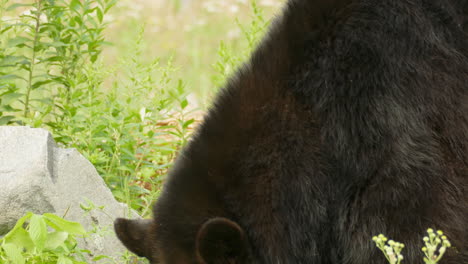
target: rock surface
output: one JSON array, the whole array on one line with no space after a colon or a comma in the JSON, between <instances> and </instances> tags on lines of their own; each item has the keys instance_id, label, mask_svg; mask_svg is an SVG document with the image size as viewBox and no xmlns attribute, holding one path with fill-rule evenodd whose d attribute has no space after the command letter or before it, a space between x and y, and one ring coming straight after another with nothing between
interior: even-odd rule
<instances>
[{"instance_id":1,"label":"rock surface","mask_svg":"<svg viewBox=\"0 0 468 264\"><path fill-rule=\"evenodd\" d=\"M50 134L46 130L26 127L0 126L0 187L0 235L7 233L14 225L17 220L29 211L38 214L47 213L54 213L68 220L80 222L88 232L96 227L100 231L81 241L80 247L89 250L97 255L120 256L125 250L113 232L113 220L117 217L138 217L135 212L130 211L126 205L116 201L103 180L98 174L93 165L74 149L65 149L57 147ZM87 205L89 201L97 207L104 206L102 210L96 209L85 213L80 204Z\"/></svg>"}]
</instances>

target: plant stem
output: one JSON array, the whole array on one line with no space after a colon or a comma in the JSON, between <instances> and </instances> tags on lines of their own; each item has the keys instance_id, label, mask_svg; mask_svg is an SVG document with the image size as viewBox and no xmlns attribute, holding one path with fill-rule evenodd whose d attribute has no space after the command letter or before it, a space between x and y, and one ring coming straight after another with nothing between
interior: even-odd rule
<instances>
[{"instance_id":1,"label":"plant stem","mask_svg":"<svg viewBox=\"0 0 468 264\"><path fill-rule=\"evenodd\" d=\"M3 22L1 18L3 18L3 15L5 11L7 2L9 1L7 0L0 0L0 30L2 30L2 26Z\"/></svg>"},{"instance_id":2,"label":"plant stem","mask_svg":"<svg viewBox=\"0 0 468 264\"><path fill-rule=\"evenodd\" d=\"M29 112L29 106L30 96L32 89L32 83L34 67L35 63L36 53L36 47L39 40L39 35L40 19L42 4L42 0L36 0L36 4L37 8L36 15L35 19L36 21L34 36L34 40L32 48L33 48L32 53L32 58L30 62L30 67L29 71L28 84L26 95L24 111L24 117L28 118Z\"/></svg>"}]
</instances>

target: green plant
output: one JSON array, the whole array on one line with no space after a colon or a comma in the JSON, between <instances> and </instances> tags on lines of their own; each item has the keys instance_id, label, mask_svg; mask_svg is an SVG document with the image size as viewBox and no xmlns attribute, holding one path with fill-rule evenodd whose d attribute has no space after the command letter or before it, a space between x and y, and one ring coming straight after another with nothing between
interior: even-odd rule
<instances>
[{"instance_id":1,"label":"green plant","mask_svg":"<svg viewBox=\"0 0 468 264\"><path fill-rule=\"evenodd\" d=\"M423 238L425 245L422 249L425 256L423 261L427 264L435 264L439 262L442 258L447 248L451 247L450 243L446 236L444 236L442 231L439 230L435 233L433 229L429 228L427 231L428 235ZM387 260L391 264L399 264L403 261L403 256L401 252L404 247L404 244L390 240L386 237L381 234L372 238L376 245L383 253Z\"/></svg>"},{"instance_id":2,"label":"green plant","mask_svg":"<svg viewBox=\"0 0 468 264\"><path fill-rule=\"evenodd\" d=\"M86 233L82 226L78 223L65 220L53 214L49 214L37 215L29 212L25 216L18 220L13 229L0 240L0 259L2 263L11 264L38 263L61 263L59 264L85 263L81 250L77 248L76 237L84 235Z\"/></svg>"},{"instance_id":3,"label":"green plant","mask_svg":"<svg viewBox=\"0 0 468 264\"><path fill-rule=\"evenodd\" d=\"M171 76L175 70L170 61L162 64L158 57L146 63L142 52L144 27L140 31L127 57L111 67L104 66L99 58L104 43L103 32L106 26L104 16L114 4L115 0L57 1L45 0L35 1L31 4L14 4L6 7L7 1L3 0L0 11L20 14L0 23L2 31L0 57L0 124L25 124L35 127L44 127L50 130L58 144L76 148L93 163L111 188L117 198L130 204L132 208L148 212L149 199L137 199L148 195L154 198L162 179L155 176L155 171L164 174L175 152L186 142L188 133L187 128L193 120L185 120L184 109L187 105L185 87L182 81L173 82ZM159 125L160 121L179 111L176 124ZM112 78L111 87L103 86L108 78Z\"/></svg>"},{"instance_id":4,"label":"green plant","mask_svg":"<svg viewBox=\"0 0 468 264\"><path fill-rule=\"evenodd\" d=\"M432 228L427 230L428 235L423 238L425 245L422 249L425 255L424 262L427 264L435 264L439 262L443 256L446 251L446 249L451 247L451 244L447 238L440 229L436 233Z\"/></svg>"},{"instance_id":5,"label":"green plant","mask_svg":"<svg viewBox=\"0 0 468 264\"><path fill-rule=\"evenodd\" d=\"M256 0L250 1L252 13L251 21L248 25L244 25L236 18L236 23L239 29L241 30L243 38L243 44L241 48L237 47L238 50L243 50L240 53L235 51L224 42L221 42L217 52L218 60L213 66L216 72L212 79L213 83L216 87L222 86L232 73L236 69L240 66L242 62L246 61L261 39L271 21L265 19L263 12L259 7Z\"/></svg>"},{"instance_id":6,"label":"green plant","mask_svg":"<svg viewBox=\"0 0 468 264\"><path fill-rule=\"evenodd\" d=\"M97 169L111 187L116 198L127 203L133 208L146 213L156 195L166 172L177 150L186 142L187 133L186 129L191 120L185 120L186 94L185 87L182 81L172 79L172 73L177 70L173 67L171 60L162 63L159 57L144 63L142 49L145 44L143 39L144 27L141 27L132 49L127 58L122 59L113 72L115 82L107 92L101 96L106 102L91 107L89 111L98 111L90 115L94 121L82 131L91 134L79 141L87 144L93 143L92 147L77 146L78 149L87 149L94 152L89 155L94 164L98 164ZM163 122L168 119L181 122Z\"/></svg>"},{"instance_id":7,"label":"green plant","mask_svg":"<svg viewBox=\"0 0 468 264\"><path fill-rule=\"evenodd\" d=\"M378 236L373 237L373 240L376 244L377 248L379 248L383 253L387 260L390 264L400 264L403 259L403 254L402 256L401 252L404 247L404 244L390 240L389 240L383 235L381 234Z\"/></svg>"},{"instance_id":8,"label":"green plant","mask_svg":"<svg viewBox=\"0 0 468 264\"><path fill-rule=\"evenodd\" d=\"M112 48L104 39L104 31L108 25L105 18L117 0L31 0L16 4L8 5L8 0L0 0L0 13L2 13L0 41L0 124L21 124L48 129L59 144L75 148L93 163L118 200L125 202L145 216L150 213L151 204L158 196L167 171L178 151L188 140L197 120L187 98L190 88L187 83L176 77L180 70L173 66L173 56L152 57L147 55L145 36L145 22L135 34L123 34L128 44L111 65L105 63L101 55L104 47ZM220 61L217 65L218 73L215 77L217 88L228 75L250 53L267 23L255 1L252 5L254 15L251 23L244 26L238 22L238 26L243 35L243 54L236 54L232 45L224 44L220 49ZM194 59L201 60L199 50L193 50ZM204 73L199 76L206 78L212 74Z\"/></svg>"},{"instance_id":9,"label":"green plant","mask_svg":"<svg viewBox=\"0 0 468 264\"><path fill-rule=\"evenodd\" d=\"M1 124L19 123L37 126L47 121L50 125L62 122L77 110L73 103L78 97L85 96L80 89L86 82L86 75L82 74L81 68L88 63L95 63L104 43L103 32L106 25L102 19L117 0L73 0L69 1L61 0L36 0L32 3L14 4L6 7L7 0L2 3L2 13L15 11L17 13L23 11L18 17L2 22L1 32L9 37L2 42L0 49L0 86L5 88L1 95L0 107L2 114Z\"/></svg>"}]
</instances>

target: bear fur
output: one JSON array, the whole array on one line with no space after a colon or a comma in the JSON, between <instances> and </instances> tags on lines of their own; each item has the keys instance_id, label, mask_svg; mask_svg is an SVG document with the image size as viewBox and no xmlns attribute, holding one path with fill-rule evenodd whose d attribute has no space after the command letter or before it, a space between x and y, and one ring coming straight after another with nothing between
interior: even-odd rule
<instances>
[{"instance_id":1,"label":"bear fur","mask_svg":"<svg viewBox=\"0 0 468 264\"><path fill-rule=\"evenodd\" d=\"M222 263L297 264L381 264L388 263L372 241L372 236L382 233L405 244L405 263L422 263L422 239L427 228L443 229L452 244L441 264L468 264L468 31L468 0L288 0L281 16L275 19L268 34L247 63L233 76L221 92L192 140L179 156L155 205L153 220L116 220L115 229L118 236L129 249L155 263L218 264Z\"/></svg>"}]
</instances>

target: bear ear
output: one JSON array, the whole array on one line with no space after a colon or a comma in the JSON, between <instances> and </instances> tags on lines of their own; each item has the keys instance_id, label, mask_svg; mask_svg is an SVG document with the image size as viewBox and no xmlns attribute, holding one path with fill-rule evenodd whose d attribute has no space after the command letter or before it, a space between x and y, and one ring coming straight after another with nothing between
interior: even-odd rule
<instances>
[{"instance_id":1,"label":"bear ear","mask_svg":"<svg viewBox=\"0 0 468 264\"><path fill-rule=\"evenodd\" d=\"M225 263L241 263L240 261L246 256L247 250L247 240L244 232L238 224L226 218L214 218L205 222L199 229L196 240L196 252L198 257L202 263L210 264Z\"/></svg>"},{"instance_id":2,"label":"bear ear","mask_svg":"<svg viewBox=\"0 0 468 264\"><path fill-rule=\"evenodd\" d=\"M119 218L114 221L114 229L117 236L126 247L131 251L137 255L141 257L151 257L147 255L147 234L149 233L152 220L146 219L140 219L132 220Z\"/></svg>"}]
</instances>

